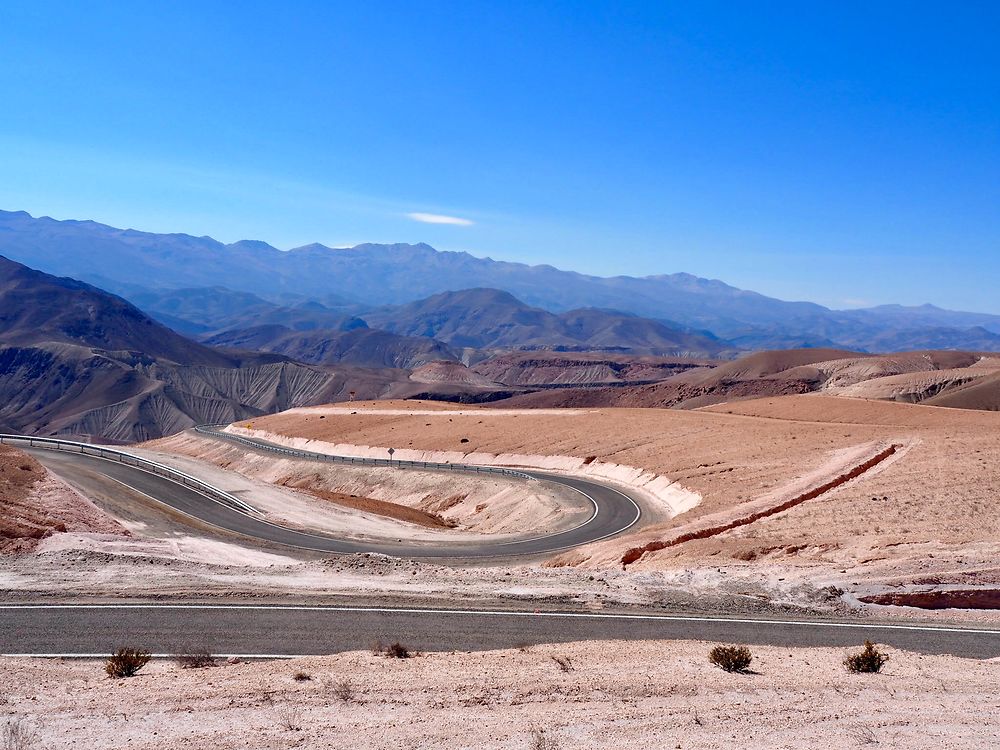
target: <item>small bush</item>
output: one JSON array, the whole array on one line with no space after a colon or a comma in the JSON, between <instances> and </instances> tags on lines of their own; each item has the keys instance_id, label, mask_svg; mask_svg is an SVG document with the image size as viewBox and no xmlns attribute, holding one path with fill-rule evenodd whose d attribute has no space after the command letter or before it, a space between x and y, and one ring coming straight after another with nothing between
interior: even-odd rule
<instances>
[{"instance_id":1,"label":"small bush","mask_svg":"<svg viewBox=\"0 0 1000 750\"><path fill-rule=\"evenodd\" d=\"M330 690L336 699L344 703L348 703L353 701L355 696L353 685L349 680L343 680L330 684Z\"/></svg>"},{"instance_id":2,"label":"small bush","mask_svg":"<svg viewBox=\"0 0 1000 750\"><path fill-rule=\"evenodd\" d=\"M300 670L293 673L293 679L297 682L304 682L312 680L312 676L307 672Z\"/></svg>"},{"instance_id":3,"label":"small bush","mask_svg":"<svg viewBox=\"0 0 1000 750\"><path fill-rule=\"evenodd\" d=\"M398 642L395 642L386 649L385 655L390 658L396 658L403 659L412 657L410 651L402 644Z\"/></svg>"},{"instance_id":4,"label":"small bush","mask_svg":"<svg viewBox=\"0 0 1000 750\"><path fill-rule=\"evenodd\" d=\"M708 656L710 662L728 672L737 673L742 673L747 671L752 661L752 654L746 646L724 646L720 645L713 648Z\"/></svg>"},{"instance_id":5,"label":"small bush","mask_svg":"<svg viewBox=\"0 0 1000 750\"><path fill-rule=\"evenodd\" d=\"M107 659L105 666L106 673L113 678L123 678L135 676L151 659L151 654L147 651L141 649L125 648L120 648L117 652Z\"/></svg>"},{"instance_id":6,"label":"small bush","mask_svg":"<svg viewBox=\"0 0 1000 750\"><path fill-rule=\"evenodd\" d=\"M574 667L569 656L551 656L552 659L558 666L563 673L568 673L573 671Z\"/></svg>"},{"instance_id":7,"label":"small bush","mask_svg":"<svg viewBox=\"0 0 1000 750\"><path fill-rule=\"evenodd\" d=\"M558 750L558 743L552 738L547 735L544 729L537 728L532 730L531 735L531 750Z\"/></svg>"},{"instance_id":8,"label":"small bush","mask_svg":"<svg viewBox=\"0 0 1000 750\"><path fill-rule=\"evenodd\" d=\"M37 745L38 737L37 731L19 719L14 719L7 722L0 733L0 747L4 750L29 750Z\"/></svg>"},{"instance_id":9,"label":"small bush","mask_svg":"<svg viewBox=\"0 0 1000 750\"><path fill-rule=\"evenodd\" d=\"M301 710L296 706L288 704L282 706L277 709L278 720L281 727L288 731L302 731L301 720Z\"/></svg>"},{"instance_id":10,"label":"small bush","mask_svg":"<svg viewBox=\"0 0 1000 750\"><path fill-rule=\"evenodd\" d=\"M882 652L870 641L866 639L863 649L859 652L849 655L844 662L845 667L852 673L878 673L889 659L888 655Z\"/></svg>"},{"instance_id":11,"label":"small bush","mask_svg":"<svg viewBox=\"0 0 1000 750\"><path fill-rule=\"evenodd\" d=\"M196 669L216 666L216 659L207 650L193 649L185 652L174 654L172 658L177 665L184 669Z\"/></svg>"}]
</instances>

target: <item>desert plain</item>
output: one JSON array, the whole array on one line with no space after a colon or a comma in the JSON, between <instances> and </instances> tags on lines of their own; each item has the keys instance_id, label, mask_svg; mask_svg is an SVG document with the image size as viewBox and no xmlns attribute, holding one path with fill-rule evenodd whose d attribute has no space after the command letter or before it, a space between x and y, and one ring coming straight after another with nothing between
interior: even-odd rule
<instances>
[{"instance_id":1,"label":"desert plain","mask_svg":"<svg viewBox=\"0 0 1000 750\"><path fill-rule=\"evenodd\" d=\"M84 477L60 478L58 458L3 449L4 554L0 582L6 602L144 600L330 603L359 601L428 606L498 606L763 617L788 616L996 628L1000 587L998 499L1000 488L1000 412L928 406L823 392L724 402L687 410L608 407L528 408L415 401L354 402L295 409L228 425L224 432L320 453L409 460L532 469L596 479L629 492L643 507L641 521L622 535L545 556L468 561L408 560L368 554L338 556L291 550L195 525L135 496L107 493ZM44 747L461 747L590 748L660 745L670 747L820 747L836 736L841 746L986 747L996 745L1000 707L998 662L889 650L890 662L880 675L851 675L843 668L844 648L755 647L752 674L729 675L706 661L711 643L695 641L592 641L473 653L426 652L402 661L358 651L286 661L231 663L191 671L160 659L129 680L108 680L94 661L37 662L6 658L0 693L4 711ZM360 540L516 539L570 528L585 519L588 507L573 493L540 483L485 476L336 465L274 455L190 430L126 449L187 472L257 505L272 523Z\"/></svg>"}]
</instances>

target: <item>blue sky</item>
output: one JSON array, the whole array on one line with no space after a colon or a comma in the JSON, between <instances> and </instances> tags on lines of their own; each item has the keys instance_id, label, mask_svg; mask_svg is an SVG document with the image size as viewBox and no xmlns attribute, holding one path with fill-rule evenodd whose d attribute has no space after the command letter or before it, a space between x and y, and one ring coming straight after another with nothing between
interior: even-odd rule
<instances>
[{"instance_id":1,"label":"blue sky","mask_svg":"<svg viewBox=\"0 0 1000 750\"><path fill-rule=\"evenodd\" d=\"M209 234L225 241L253 237L286 248L317 241L332 245L403 241L604 275L690 272L788 299L810 299L836 308L898 301L1000 313L1000 8L996 3L640 3L554 2L24 3L0 4L0 208L151 230ZM452 216L461 222L427 223Z\"/></svg>"}]
</instances>

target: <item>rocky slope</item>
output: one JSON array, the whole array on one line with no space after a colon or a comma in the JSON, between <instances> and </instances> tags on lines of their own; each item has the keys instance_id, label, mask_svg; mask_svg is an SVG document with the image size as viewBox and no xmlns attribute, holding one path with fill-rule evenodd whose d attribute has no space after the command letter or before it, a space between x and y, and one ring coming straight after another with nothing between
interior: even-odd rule
<instances>
[{"instance_id":1,"label":"rocky slope","mask_svg":"<svg viewBox=\"0 0 1000 750\"><path fill-rule=\"evenodd\" d=\"M313 364L349 364L363 367L411 369L436 361L457 361L457 356L450 348L433 338L404 336L366 327L361 320L361 326L348 330L325 330L295 331L284 326L272 325L228 331L205 339L205 343L214 346L282 354L298 361Z\"/></svg>"},{"instance_id":2,"label":"rocky slope","mask_svg":"<svg viewBox=\"0 0 1000 750\"><path fill-rule=\"evenodd\" d=\"M627 350L637 353L683 356L712 356L732 348L709 335L690 332L655 321L611 310L583 309L557 314L525 304L509 293L495 289L481 288L439 294L409 304L364 314L364 318L370 325L403 335L433 337L452 346L482 349L523 349L542 348Z\"/></svg>"},{"instance_id":3,"label":"rocky slope","mask_svg":"<svg viewBox=\"0 0 1000 750\"><path fill-rule=\"evenodd\" d=\"M81 282L50 276L0 258L0 429L5 431L126 442L161 436L203 422L228 422L300 405L347 399L350 392L378 398L406 381L406 374L385 369L327 368L306 365L275 355L219 351L191 341L156 322L124 300Z\"/></svg>"}]
</instances>

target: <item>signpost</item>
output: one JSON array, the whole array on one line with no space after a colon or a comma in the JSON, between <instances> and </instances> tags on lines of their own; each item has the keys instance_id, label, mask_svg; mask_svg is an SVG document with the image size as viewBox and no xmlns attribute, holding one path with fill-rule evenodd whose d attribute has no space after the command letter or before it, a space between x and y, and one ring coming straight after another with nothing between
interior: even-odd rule
<instances>
[{"instance_id":1,"label":"signpost","mask_svg":"<svg viewBox=\"0 0 1000 750\"><path fill-rule=\"evenodd\" d=\"M389 459L391 462L392 458L392 457L395 452L394 448L389 447L391 448L388 448Z\"/></svg>"}]
</instances>

